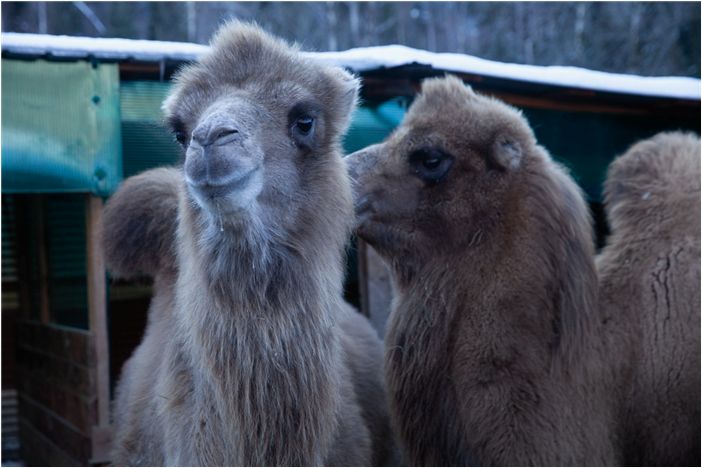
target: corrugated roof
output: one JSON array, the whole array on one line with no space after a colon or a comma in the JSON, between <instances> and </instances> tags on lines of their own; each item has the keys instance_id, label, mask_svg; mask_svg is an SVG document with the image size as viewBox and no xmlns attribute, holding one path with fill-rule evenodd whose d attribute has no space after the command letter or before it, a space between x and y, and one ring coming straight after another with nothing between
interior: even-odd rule
<instances>
[{"instance_id":1,"label":"corrugated roof","mask_svg":"<svg viewBox=\"0 0 702 468\"><path fill-rule=\"evenodd\" d=\"M480 75L541 84L634 95L699 100L701 95L701 79L685 77L648 77L600 72L576 67L523 65L491 61L464 54L434 53L398 45L359 48L338 52L326 52L306 53L306 55L323 62L338 65L359 73L414 64L429 66L436 70ZM46 57L127 61L131 60L160 62L165 60L182 61L192 61L208 50L208 46L189 43L121 39L113 38L97 38L9 33L2 33L2 53L40 57Z\"/></svg>"}]
</instances>

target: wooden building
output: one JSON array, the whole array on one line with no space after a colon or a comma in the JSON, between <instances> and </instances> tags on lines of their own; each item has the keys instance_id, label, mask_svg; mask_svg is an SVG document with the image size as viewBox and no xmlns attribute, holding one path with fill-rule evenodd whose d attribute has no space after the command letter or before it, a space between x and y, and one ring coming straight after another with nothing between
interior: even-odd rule
<instances>
[{"instance_id":1,"label":"wooden building","mask_svg":"<svg viewBox=\"0 0 702 468\"><path fill-rule=\"evenodd\" d=\"M124 178L154 166L179 163L179 148L162 124L159 107L169 88L169 78L179 66L194 59L207 48L196 44L4 34L2 44L2 337L3 440L18 430L24 463L48 465L103 464L109 462L111 396L122 365L142 337L151 290L148 283L113 282L108 277L96 236L104 202ZM584 70L499 64L456 54L434 54L395 46L310 55L320 60L345 66L363 77L362 104L344 141L347 153L383 139L400 122L423 78L453 72L480 92L496 96L523 109L542 144L569 167L590 198L600 234L607 232L601 216L600 187L608 162L634 142L663 130L684 129L700 132L700 80L682 78L646 78L605 74ZM392 292L384 265L369 247L359 245L350 251L347 298L369 316L382 335ZM15 426L11 424L13 401L19 403Z\"/></svg>"}]
</instances>

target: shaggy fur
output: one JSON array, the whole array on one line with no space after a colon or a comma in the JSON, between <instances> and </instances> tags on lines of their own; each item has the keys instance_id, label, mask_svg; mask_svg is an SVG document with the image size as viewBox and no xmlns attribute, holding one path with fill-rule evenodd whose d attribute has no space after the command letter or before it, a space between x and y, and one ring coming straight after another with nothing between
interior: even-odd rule
<instances>
[{"instance_id":1,"label":"shaggy fur","mask_svg":"<svg viewBox=\"0 0 702 468\"><path fill-rule=\"evenodd\" d=\"M346 158L356 187L358 233L387 260L391 268L396 295L388 325L385 368L392 415L405 451L413 465L611 465L617 463L614 434L614 410L609 395L616 390L612 369L601 364L617 358L609 355L602 341L602 317L596 312L597 282L589 212L578 187L536 142L532 131L517 110L495 100L475 94L458 79L450 78L427 80L401 126L386 141Z\"/></svg>"},{"instance_id":2,"label":"shaggy fur","mask_svg":"<svg viewBox=\"0 0 702 468\"><path fill-rule=\"evenodd\" d=\"M692 134L663 133L635 145L610 166L605 188L607 214L612 230L608 244L597 260L601 289L601 304L613 326L629 331L626 375L629 380L621 402L622 438L626 464L631 465L671 465L700 466L700 139Z\"/></svg>"},{"instance_id":3,"label":"shaggy fur","mask_svg":"<svg viewBox=\"0 0 702 468\"><path fill-rule=\"evenodd\" d=\"M341 300L345 247L352 217L351 192L339 150L339 141L356 101L358 82L340 69L325 67L302 58L297 51L253 26L230 22L215 35L210 53L178 75L173 91L164 105L165 115L187 151L183 170L152 171L126 182L108 206L107 226L160 226L160 230L128 227L104 231L109 264L129 273L135 267L156 273L155 295L144 340L126 365L117 393L114 462L121 465L366 465L386 462L392 447L382 382L380 342L367 321ZM169 239L175 239L177 264L173 275L167 268ZM160 201L151 201L151 186L168 186L156 195ZM148 236L133 240L131 235L154 232L157 241ZM132 221L135 212L144 219Z\"/></svg>"},{"instance_id":4,"label":"shaggy fur","mask_svg":"<svg viewBox=\"0 0 702 468\"><path fill-rule=\"evenodd\" d=\"M178 191L182 175L176 169L160 168L127 179L106 205L102 230L109 234L103 243L106 256L109 260L112 274L117 277L128 278L139 274L155 276L160 272L174 275L177 268L175 258L175 222L178 210ZM128 216L121 215L124 209L129 209ZM166 223L162 220L173 220ZM125 255L132 252L136 254Z\"/></svg>"}]
</instances>

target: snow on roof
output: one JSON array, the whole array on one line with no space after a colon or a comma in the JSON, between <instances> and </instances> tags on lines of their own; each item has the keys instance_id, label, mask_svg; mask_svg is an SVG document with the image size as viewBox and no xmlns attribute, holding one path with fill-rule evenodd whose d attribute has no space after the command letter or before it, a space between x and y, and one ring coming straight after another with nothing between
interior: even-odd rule
<instances>
[{"instance_id":1,"label":"snow on roof","mask_svg":"<svg viewBox=\"0 0 702 468\"><path fill-rule=\"evenodd\" d=\"M647 77L632 75L609 73L574 67L556 66L537 66L506 63L482 59L474 56L451 53L434 53L398 45L378 47L353 49L341 52L324 52L315 54L325 61L348 67L357 72L387 67L393 67L413 63L430 65L435 69L463 73L467 73L514 80L561 86L629 94L699 100L701 93L701 79L682 77Z\"/></svg>"},{"instance_id":2,"label":"snow on roof","mask_svg":"<svg viewBox=\"0 0 702 468\"><path fill-rule=\"evenodd\" d=\"M208 46L198 44L160 41L122 39L118 38L99 38L13 33L2 33L2 51L23 55L40 56L49 55L54 57L69 58L83 58L94 57L99 59L116 60L132 60L150 61L173 60L192 61L208 50Z\"/></svg>"},{"instance_id":3,"label":"snow on roof","mask_svg":"<svg viewBox=\"0 0 702 468\"><path fill-rule=\"evenodd\" d=\"M309 52L304 54L322 62L342 66L357 72L362 72L413 64L427 65L437 70L471 74L551 85L637 95L699 100L701 96L701 79L684 77L649 77L601 72L576 67L523 65L491 61L468 55L451 53L435 53L398 45L385 46L357 48L339 52ZM165 60L192 61L208 50L208 46L188 43L107 38L96 38L10 33L2 33L2 51L16 54L70 58L85 58L94 57L98 59L119 60L161 61Z\"/></svg>"}]
</instances>

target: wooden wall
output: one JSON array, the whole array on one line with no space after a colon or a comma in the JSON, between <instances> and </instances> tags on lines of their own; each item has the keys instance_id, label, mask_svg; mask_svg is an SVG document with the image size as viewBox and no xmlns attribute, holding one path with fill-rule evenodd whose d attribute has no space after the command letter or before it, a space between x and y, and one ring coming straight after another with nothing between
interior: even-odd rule
<instances>
[{"instance_id":1,"label":"wooden wall","mask_svg":"<svg viewBox=\"0 0 702 468\"><path fill-rule=\"evenodd\" d=\"M47 200L45 196L17 197L18 212L23 214L14 227L19 240L17 250L20 293L20 308L14 329L15 353L15 378L17 389L21 458L24 465L71 466L107 463L111 430L109 423L109 355L107 331L105 270L97 232L102 212L102 199L85 194L85 202L76 206L78 210L83 209L85 218L85 287L79 293L87 294L87 303L80 312L86 316L79 321L87 324L87 329L57 323L59 318L51 300L51 268L57 269L47 252L46 213L42 206ZM50 240L63 247L76 239L68 235L56 236ZM25 219L29 213L34 213L34 219ZM80 211L72 217L80 220Z\"/></svg>"},{"instance_id":2,"label":"wooden wall","mask_svg":"<svg viewBox=\"0 0 702 468\"><path fill-rule=\"evenodd\" d=\"M27 465L71 466L88 464L92 457L92 430L97 423L96 360L90 332L27 320L20 320L17 327L17 366L16 370L19 398L20 434L22 445L22 458Z\"/></svg>"}]
</instances>

